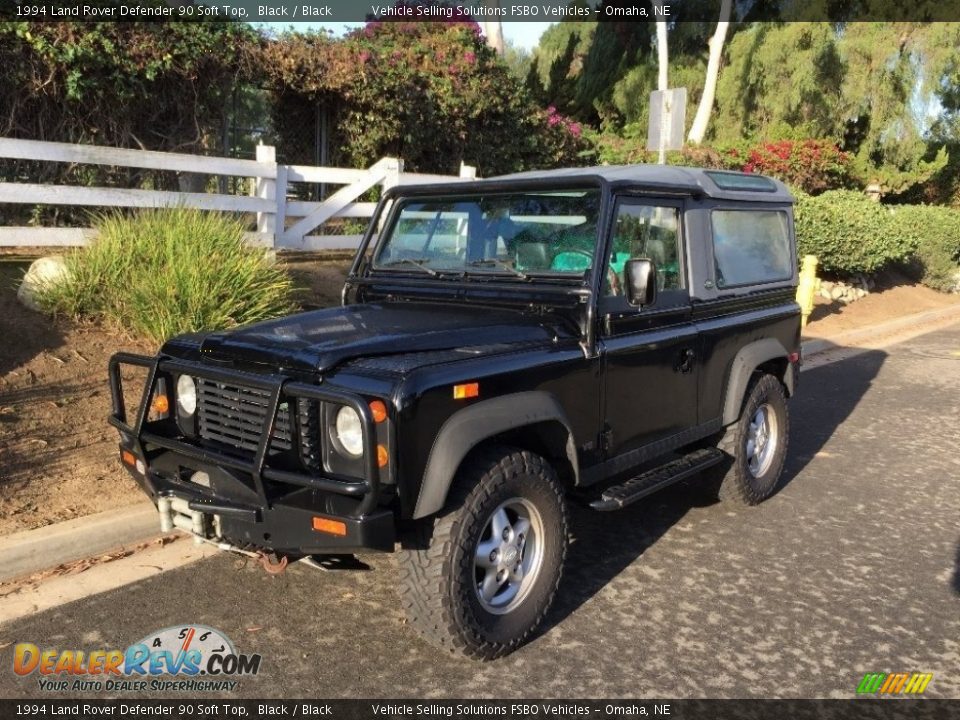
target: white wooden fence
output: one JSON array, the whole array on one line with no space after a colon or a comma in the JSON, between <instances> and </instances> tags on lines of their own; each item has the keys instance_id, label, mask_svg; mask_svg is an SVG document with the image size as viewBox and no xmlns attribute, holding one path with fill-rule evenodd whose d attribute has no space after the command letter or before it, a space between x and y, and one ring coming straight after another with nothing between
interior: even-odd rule
<instances>
[{"instance_id":1,"label":"white wooden fence","mask_svg":"<svg viewBox=\"0 0 960 720\"><path fill-rule=\"evenodd\" d=\"M256 231L249 234L250 243L286 250L352 249L358 246L361 235L310 234L332 218L370 218L376 204L357 200L376 185L385 189L394 185L475 178L475 168L462 165L460 176L429 175L403 172L403 161L396 158L383 158L367 169L302 166L277 164L274 146L257 146L256 160L249 160L4 138L0 138L0 159L32 160L171 171L212 176L253 178L251 196L209 193L0 182L0 203L106 207L161 207L184 206L207 210L256 214ZM94 235L90 228L0 227L0 246L77 246L86 244ZM306 202L288 198L289 184L293 182L343 186L320 202Z\"/></svg>"}]
</instances>

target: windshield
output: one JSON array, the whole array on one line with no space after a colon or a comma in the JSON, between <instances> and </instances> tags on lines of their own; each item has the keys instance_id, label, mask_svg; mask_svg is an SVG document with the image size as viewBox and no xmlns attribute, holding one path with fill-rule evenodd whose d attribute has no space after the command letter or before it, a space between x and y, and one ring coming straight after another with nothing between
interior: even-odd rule
<instances>
[{"instance_id":1,"label":"windshield","mask_svg":"<svg viewBox=\"0 0 960 720\"><path fill-rule=\"evenodd\" d=\"M374 268L424 272L435 276L443 273L492 274L523 278L538 274L582 277L592 266L597 238L600 190L576 190L450 195L432 198L411 198L399 201L398 214L387 236L383 239L374 261Z\"/></svg>"}]
</instances>

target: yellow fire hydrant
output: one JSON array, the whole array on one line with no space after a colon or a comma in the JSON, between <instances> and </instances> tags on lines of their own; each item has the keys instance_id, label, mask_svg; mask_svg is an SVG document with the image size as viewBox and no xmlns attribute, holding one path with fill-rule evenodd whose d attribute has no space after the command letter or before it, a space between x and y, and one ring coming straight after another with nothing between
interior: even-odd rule
<instances>
[{"instance_id":1,"label":"yellow fire hydrant","mask_svg":"<svg viewBox=\"0 0 960 720\"><path fill-rule=\"evenodd\" d=\"M805 328L814 305L814 299L820 288L820 279L816 277L816 271L818 260L816 256L807 255L802 258L802 264L799 276L799 282L795 301L800 305L802 314L801 326Z\"/></svg>"}]
</instances>

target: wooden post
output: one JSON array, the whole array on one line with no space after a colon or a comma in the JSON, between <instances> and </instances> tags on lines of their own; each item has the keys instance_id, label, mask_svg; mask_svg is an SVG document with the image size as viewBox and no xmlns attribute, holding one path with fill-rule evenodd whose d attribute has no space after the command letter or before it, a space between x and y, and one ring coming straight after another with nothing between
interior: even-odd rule
<instances>
[{"instance_id":1,"label":"wooden post","mask_svg":"<svg viewBox=\"0 0 960 720\"><path fill-rule=\"evenodd\" d=\"M257 212L257 233L263 236L263 240L272 247L276 247L277 225L277 217L285 214L280 211L280 207L285 201L285 186L284 190L284 196L278 198L276 175L276 147L259 144L256 148L256 162L261 163L269 163L273 165L272 178L264 177L257 177L255 194L257 198L272 201L275 205L274 212Z\"/></svg>"},{"instance_id":2,"label":"wooden post","mask_svg":"<svg viewBox=\"0 0 960 720\"><path fill-rule=\"evenodd\" d=\"M275 191L275 195L277 211L274 220L274 230L273 247L275 248L283 246L286 227L287 203L288 175L289 169L287 165L278 165Z\"/></svg>"},{"instance_id":3,"label":"wooden post","mask_svg":"<svg viewBox=\"0 0 960 720\"><path fill-rule=\"evenodd\" d=\"M379 166L383 168L385 175L382 184L383 191L400 184L400 176L403 171L404 164L402 159L394 158L383 158L374 166Z\"/></svg>"}]
</instances>

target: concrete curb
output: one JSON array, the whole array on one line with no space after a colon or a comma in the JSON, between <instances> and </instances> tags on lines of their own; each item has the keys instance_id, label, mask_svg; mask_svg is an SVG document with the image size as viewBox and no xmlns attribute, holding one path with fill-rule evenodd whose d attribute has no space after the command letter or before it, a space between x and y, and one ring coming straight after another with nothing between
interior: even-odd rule
<instances>
[{"instance_id":1,"label":"concrete curb","mask_svg":"<svg viewBox=\"0 0 960 720\"><path fill-rule=\"evenodd\" d=\"M3 559L0 575L1 582L120 548L144 542L161 535L156 509L148 500L119 510L104 512L6 536L0 536L0 555ZM960 321L960 305L903 317L884 323L842 334L829 339L811 339L802 344L803 357L809 357L831 349L855 344L908 329L915 330L921 325L954 319Z\"/></svg>"},{"instance_id":2,"label":"concrete curb","mask_svg":"<svg viewBox=\"0 0 960 720\"><path fill-rule=\"evenodd\" d=\"M960 321L960 304L905 316L886 322L840 334L828 339L811 339L802 343L802 356L806 358L839 347L853 346L876 339L906 331L913 335L926 331L923 326L932 323L947 322L953 320Z\"/></svg>"},{"instance_id":3,"label":"concrete curb","mask_svg":"<svg viewBox=\"0 0 960 720\"><path fill-rule=\"evenodd\" d=\"M0 570L0 581L4 581L150 540L161 535L156 509L148 500L135 505L62 522L36 529L0 537L0 556L3 560Z\"/></svg>"}]
</instances>

